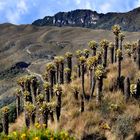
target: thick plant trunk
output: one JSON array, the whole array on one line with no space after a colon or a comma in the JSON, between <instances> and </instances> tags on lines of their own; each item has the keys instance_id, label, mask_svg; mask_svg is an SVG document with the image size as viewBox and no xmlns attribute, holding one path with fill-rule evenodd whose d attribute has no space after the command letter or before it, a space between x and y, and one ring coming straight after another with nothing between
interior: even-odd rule
<instances>
[{"instance_id":1,"label":"thick plant trunk","mask_svg":"<svg viewBox=\"0 0 140 140\"><path fill-rule=\"evenodd\" d=\"M25 111L27 110L24 111L25 115L25 124L28 129L30 126L30 118L27 112Z\"/></svg>"},{"instance_id":2,"label":"thick plant trunk","mask_svg":"<svg viewBox=\"0 0 140 140\"><path fill-rule=\"evenodd\" d=\"M20 110L21 112L20 105L20 96L17 96L16 99L16 110L17 118L20 114Z\"/></svg>"},{"instance_id":3,"label":"thick plant trunk","mask_svg":"<svg viewBox=\"0 0 140 140\"><path fill-rule=\"evenodd\" d=\"M93 70L91 68L89 71L89 77L90 89L91 91L92 86L92 82L93 74Z\"/></svg>"},{"instance_id":4,"label":"thick plant trunk","mask_svg":"<svg viewBox=\"0 0 140 140\"><path fill-rule=\"evenodd\" d=\"M4 113L3 116L2 120L3 130L6 135L8 135L9 131L9 118L8 120L9 113Z\"/></svg>"},{"instance_id":5,"label":"thick plant trunk","mask_svg":"<svg viewBox=\"0 0 140 140\"><path fill-rule=\"evenodd\" d=\"M45 90L45 100L48 102L50 102L50 95L49 88Z\"/></svg>"},{"instance_id":6,"label":"thick plant trunk","mask_svg":"<svg viewBox=\"0 0 140 140\"><path fill-rule=\"evenodd\" d=\"M58 122L59 122L61 113L61 107L57 105L56 108L56 117Z\"/></svg>"},{"instance_id":7,"label":"thick plant trunk","mask_svg":"<svg viewBox=\"0 0 140 140\"><path fill-rule=\"evenodd\" d=\"M129 77L126 77L124 83L124 93L126 102L127 102L130 96L130 81Z\"/></svg>"},{"instance_id":8,"label":"thick plant trunk","mask_svg":"<svg viewBox=\"0 0 140 140\"><path fill-rule=\"evenodd\" d=\"M139 98L140 96L140 80L138 78L137 83L137 87L136 94L136 98Z\"/></svg>"},{"instance_id":9,"label":"thick plant trunk","mask_svg":"<svg viewBox=\"0 0 140 140\"><path fill-rule=\"evenodd\" d=\"M94 47L92 56L96 56L96 47L95 49Z\"/></svg>"},{"instance_id":10,"label":"thick plant trunk","mask_svg":"<svg viewBox=\"0 0 140 140\"><path fill-rule=\"evenodd\" d=\"M116 53L119 47L119 40L118 36L115 36L115 62L117 62L117 58Z\"/></svg>"},{"instance_id":11,"label":"thick plant trunk","mask_svg":"<svg viewBox=\"0 0 140 140\"><path fill-rule=\"evenodd\" d=\"M64 84L64 63L61 63L60 66L60 84Z\"/></svg>"},{"instance_id":12,"label":"thick plant trunk","mask_svg":"<svg viewBox=\"0 0 140 140\"><path fill-rule=\"evenodd\" d=\"M85 84L84 71L84 65L81 65L81 73L82 75L81 76L82 88L83 97L85 98L85 88L84 84Z\"/></svg>"},{"instance_id":13,"label":"thick plant trunk","mask_svg":"<svg viewBox=\"0 0 140 140\"><path fill-rule=\"evenodd\" d=\"M122 42L124 41L120 40L120 50L122 50Z\"/></svg>"},{"instance_id":14,"label":"thick plant trunk","mask_svg":"<svg viewBox=\"0 0 140 140\"><path fill-rule=\"evenodd\" d=\"M69 72L65 73L65 79L67 84L69 84L71 80L71 74L72 73Z\"/></svg>"},{"instance_id":15,"label":"thick plant trunk","mask_svg":"<svg viewBox=\"0 0 140 140\"><path fill-rule=\"evenodd\" d=\"M31 92L33 104L36 105L36 100L37 92L38 84L37 86L37 81L33 81L31 85Z\"/></svg>"},{"instance_id":16,"label":"thick plant trunk","mask_svg":"<svg viewBox=\"0 0 140 140\"><path fill-rule=\"evenodd\" d=\"M121 77L121 61L122 60L118 59L118 79L122 78Z\"/></svg>"},{"instance_id":17,"label":"thick plant trunk","mask_svg":"<svg viewBox=\"0 0 140 140\"><path fill-rule=\"evenodd\" d=\"M50 84L50 93L52 99L54 95L53 92L53 88L54 84L53 75L53 71L50 71L50 76L49 74L50 80L49 78Z\"/></svg>"},{"instance_id":18,"label":"thick plant trunk","mask_svg":"<svg viewBox=\"0 0 140 140\"><path fill-rule=\"evenodd\" d=\"M94 68L92 73L93 73L92 79L92 83L91 92L90 98L92 98L94 93L96 83L95 72L95 68Z\"/></svg>"},{"instance_id":19,"label":"thick plant trunk","mask_svg":"<svg viewBox=\"0 0 140 140\"><path fill-rule=\"evenodd\" d=\"M133 59L135 63L137 59L137 53L135 49L133 53Z\"/></svg>"},{"instance_id":20,"label":"thick plant trunk","mask_svg":"<svg viewBox=\"0 0 140 140\"><path fill-rule=\"evenodd\" d=\"M57 99L56 104L57 102L56 109L56 113L57 121L61 120L60 119L61 111L61 93L57 95Z\"/></svg>"},{"instance_id":21,"label":"thick plant trunk","mask_svg":"<svg viewBox=\"0 0 140 140\"><path fill-rule=\"evenodd\" d=\"M54 86L57 82L56 77L56 72L57 71L53 70L53 80Z\"/></svg>"},{"instance_id":22,"label":"thick plant trunk","mask_svg":"<svg viewBox=\"0 0 140 140\"><path fill-rule=\"evenodd\" d=\"M54 122L54 118L53 111L50 111L50 118L52 124Z\"/></svg>"},{"instance_id":23,"label":"thick plant trunk","mask_svg":"<svg viewBox=\"0 0 140 140\"><path fill-rule=\"evenodd\" d=\"M97 90L96 99L96 103L97 105L100 104L102 95L102 91L103 83L103 78L102 77L99 79L97 79Z\"/></svg>"},{"instance_id":24,"label":"thick plant trunk","mask_svg":"<svg viewBox=\"0 0 140 140\"><path fill-rule=\"evenodd\" d=\"M81 113L84 112L84 99L83 95L81 95L81 99L80 108Z\"/></svg>"},{"instance_id":25,"label":"thick plant trunk","mask_svg":"<svg viewBox=\"0 0 140 140\"><path fill-rule=\"evenodd\" d=\"M140 39L138 43L137 58L137 62L138 68L140 71Z\"/></svg>"},{"instance_id":26,"label":"thick plant trunk","mask_svg":"<svg viewBox=\"0 0 140 140\"><path fill-rule=\"evenodd\" d=\"M71 81L72 69L72 58L68 58L67 61L68 67L70 70L70 81Z\"/></svg>"},{"instance_id":27,"label":"thick plant trunk","mask_svg":"<svg viewBox=\"0 0 140 140\"><path fill-rule=\"evenodd\" d=\"M110 48L110 61L112 65L114 62L114 47L112 48Z\"/></svg>"},{"instance_id":28,"label":"thick plant trunk","mask_svg":"<svg viewBox=\"0 0 140 140\"><path fill-rule=\"evenodd\" d=\"M60 82L59 81L59 65L56 65L56 83Z\"/></svg>"},{"instance_id":29,"label":"thick plant trunk","mask_svg":"<svg viewBox=\"0 0 140 140\"><path fill-rule=\"evenodd\" d=\"M118 88L122 87L121 86L121 82L122 84L121 79L121 61L119 57L118 60L118 70L117 83Z\"/></svg>"},{"instance_id":30,"label":"thick plant trunk","mask_svg":"<svg viewBox=\"0 0 140 140\"><path fill-rule=\"evenodd\" d=\"M107 65L107 48L108 47L104 48L103 61L103 66L106 67Z\"/></svg>"},{"instance_id":31,"label":"thick plant trunk","mask_svg":"<svg viewBox=\"0 0 140 140\"><path fill-rule=\"evenodd\" d=\"M79 63L78 65L78 76L80 79L81 75L81 71Z\"/></svg>"},{"instance_id":32,"label":"thick plant trunk","mask_svg":"<svg viewBox=\"0 0 140 140\"><path fill-rule=\"evenodd\" d=\"M42 123L45 124L45 128L49 127L48 126L48 117L49 113L47 109L43 112L42 117Z\"/></svg>"},{"instance_id":33,"label":"thick plant trunk","mask_svg":"<svg viewBox=\"0 0 140 140\"><path fill-rule=\"evenodd\" d=\"M31 125L34 126L35 122L36 116L35 112L33 112L30 119Z\"/></svg>"}]
</instances>

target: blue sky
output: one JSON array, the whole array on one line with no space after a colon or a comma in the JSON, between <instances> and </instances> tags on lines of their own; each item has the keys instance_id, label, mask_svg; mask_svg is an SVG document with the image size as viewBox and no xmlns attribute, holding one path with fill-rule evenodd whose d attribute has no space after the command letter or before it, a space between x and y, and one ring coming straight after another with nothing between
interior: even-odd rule
<instances>
[{"instance_id":1,"label":"blue sky","mask_svg":"<svg viewBox=\"0 0 140 140\"><path fill-rule=\"evenodd\" d=\"M88 9L95 10L98 12L106 13L111 11L116 12L125 12L133 9L140 6L140 0L0 0L0 23L9 22L15 24L20 24L33 23L31 22L39 18L43 18L45 16L49 15L53 15L58 12L61 11L69 11L77 9Z\"/></svg>"}]
</instances>

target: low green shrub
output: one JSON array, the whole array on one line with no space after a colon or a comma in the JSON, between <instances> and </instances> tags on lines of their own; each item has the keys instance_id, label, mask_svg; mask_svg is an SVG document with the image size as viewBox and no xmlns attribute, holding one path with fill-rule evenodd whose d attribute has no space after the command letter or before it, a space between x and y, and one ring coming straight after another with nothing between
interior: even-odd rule
<instances>
[{"instance_id":1,"label":"low green shrub","mask_svg":"<svg viewBox=\"0 0 140 140\"><path fill-rule=\"evenodd\" d=\"M57 132L51 131L53 130L46 129L40 126L40 124L37 124L35 125L36 127L37 128L27 129L26 128L20 132L16 131L12 132L7 136L2 133L0 135L0 139L3 140L75 140L75 138L71 136L66 132L65 131Z\"/></svg>"}]
</instances>

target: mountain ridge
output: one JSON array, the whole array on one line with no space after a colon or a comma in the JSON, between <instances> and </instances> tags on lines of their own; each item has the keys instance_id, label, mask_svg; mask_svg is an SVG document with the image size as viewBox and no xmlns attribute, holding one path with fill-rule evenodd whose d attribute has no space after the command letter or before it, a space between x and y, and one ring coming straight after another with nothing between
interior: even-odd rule
<instances>
[{"instance_id":1,"label":"mountain ridge","mask_svg":"<svg viewBox=\"0 0 140 140\"><path fill-rule=\"evenodd\" d=\"M32 24L32 25L39 26L56 26L60 27L64 26L81 27L96 29L106 29L110 30L113 25L115 24L119 24L122 28L122 30L127 31L133 32L136 31L140 31L140 7L139 7L124 13L110 12L105 14L90 10L83 9L79 9L67 12L59 12L57 13L53 16L46 16L42 19L35 20Z\"/></svg>"}]
</instances>

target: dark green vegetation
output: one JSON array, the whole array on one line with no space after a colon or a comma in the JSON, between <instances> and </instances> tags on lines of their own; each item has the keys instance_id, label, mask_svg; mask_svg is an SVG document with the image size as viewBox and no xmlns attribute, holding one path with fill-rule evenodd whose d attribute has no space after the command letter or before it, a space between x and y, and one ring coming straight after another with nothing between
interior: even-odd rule
<instances>
[{"instance_id":1,"label":"dark green vegetation","mask_svg":"<svg viewBox=\"0 0 140 140\"><path fill-rule=\"evenodd\" d=\"M140 8L138 8L131 11L124 13L112 13L102 14L95 12L97 11L85 10L78 10L67 12L60 12L56 14L53 16L47 16L43 19L41 19L37 20L32 23L33 25L42 26L60 26L58 27L66 26L79 27L83 27L97 29L109 29L109 31L114 24L118 24L121 25L122 29L126 31L140 31Z\"/></svg>"}]
</instances>

